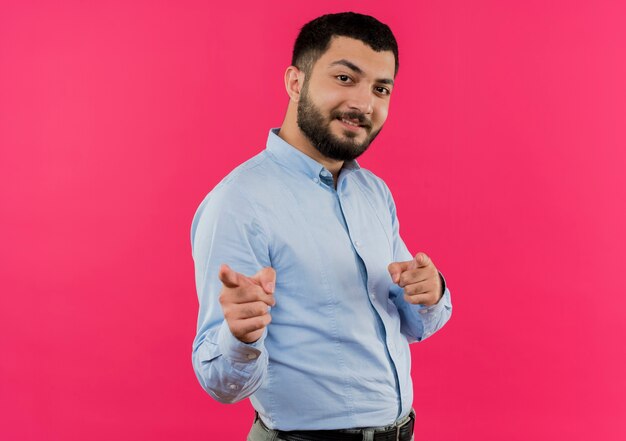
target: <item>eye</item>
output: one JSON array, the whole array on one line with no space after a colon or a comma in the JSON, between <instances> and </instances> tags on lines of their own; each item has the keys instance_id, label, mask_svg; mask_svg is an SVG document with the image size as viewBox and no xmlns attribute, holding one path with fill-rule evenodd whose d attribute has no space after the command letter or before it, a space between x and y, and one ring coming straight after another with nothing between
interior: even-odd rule
<instances>
[{"instance_id":1,"label":"eye","mask_svg":"<svg viewBox=\"0 0 626 441\"><path fill-rule=\"evenodd\" d=\"M391 91L388 88L380 86L376 86L378 87L375 87L375 91L379 94L384 95L390 95Z\"/></svg>"},{"instance_id":2,"label":"eye","mask_svg":"<svg viewBox=\"0 0 626 441\"><path fill-rule=\"evenodd\" d=\"M342 74L338 75L336 75L336 77L340 82L347 83L351 82L351 78L348 75Z\"/></svg>"}]
</instances>

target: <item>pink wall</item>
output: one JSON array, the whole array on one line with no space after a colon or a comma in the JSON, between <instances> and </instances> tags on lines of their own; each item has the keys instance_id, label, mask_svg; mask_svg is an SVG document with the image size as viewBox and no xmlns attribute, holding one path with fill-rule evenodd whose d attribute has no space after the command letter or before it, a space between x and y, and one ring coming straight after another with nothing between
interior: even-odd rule
<instances>
[{"instance_id":1,"label":"pink wall","mask_svg":"<svg viewBox=\"0 0 626 441\"><path fill-rule=\"evenodd\" d=\"M197 308L189 240L190 221L199 201L231 168L263 148L268 128L280 124L287 101L281 81L299 25L322 13L353 9L375 15L392 26L400 43L401 65L387 126L361 163L386 179L397 200L405 239L412 250L428 252L450 281L455 309L452 321L434 338L413 347L418 432L427 440L621 440L626 438L626 313L624 263L626 211L626 8L622 1L425 1L398 3L368 1L326 2L221 2L219 6L189 1L100 2L2 1L0 17L0 440L241 440L252 421L248 402L228 406L213 402L194 379L190 358Z\"/></svg>"}]
</instances>

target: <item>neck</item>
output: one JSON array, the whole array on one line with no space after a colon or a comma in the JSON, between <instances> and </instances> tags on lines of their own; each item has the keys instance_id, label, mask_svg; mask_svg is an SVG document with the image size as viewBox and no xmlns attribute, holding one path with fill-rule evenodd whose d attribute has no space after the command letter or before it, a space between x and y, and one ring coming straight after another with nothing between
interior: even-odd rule
<instances>
[{"instance_id":1,"label":"neck","mask_svg":"<svg viewBox=\"0 0 626 441\"><path fill-rule=\"evenodd\" d=\"M336 185L340 170L343 167L344 161L331 159L323 155L316 149L302 132L297 125L295 109L288 109L288 110L282 125L278 134L281 138L292 146L321 164L332 174ZM289 107L293 104L291 101Z\"/></svg>"}]
</instances>

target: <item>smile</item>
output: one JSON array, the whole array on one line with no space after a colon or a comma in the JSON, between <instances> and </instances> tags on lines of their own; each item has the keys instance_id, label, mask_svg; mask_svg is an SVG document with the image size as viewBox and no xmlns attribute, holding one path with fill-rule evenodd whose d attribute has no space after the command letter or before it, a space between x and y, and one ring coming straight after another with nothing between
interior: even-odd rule
<instances>
[{"instance_id":1,"label":"smile","mask_svg":"<svg viewBox=\"0 0 626 441\"><path fill-rule=\"evenodd\" d=\"M364 128L356 121L343 118L337 118L341 123L349 129L355 131Z\"/></svg>"}]
</instances>

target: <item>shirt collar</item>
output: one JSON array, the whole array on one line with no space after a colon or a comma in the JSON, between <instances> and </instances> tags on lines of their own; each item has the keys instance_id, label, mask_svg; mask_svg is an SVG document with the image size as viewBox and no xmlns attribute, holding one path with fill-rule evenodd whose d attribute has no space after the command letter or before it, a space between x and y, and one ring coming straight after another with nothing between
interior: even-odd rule
<instances>
[{"instance_id":1,"label":"shirt collar","mask_svg":"<svg viewBox=\"0 0 626 441\"><path fill-rule=\"evenodd\" d=\"M332 176L328 170L321 164L294 147L278 136L279 128L272 128L269 132L267 143L267 149L277 162L292 170L301 172L311 178L327 179L330 175L332 181ZM345 161L341 171L343 173L360 169L360 167L355 159L350 161Z\"/></svg>"}]
</instances>

